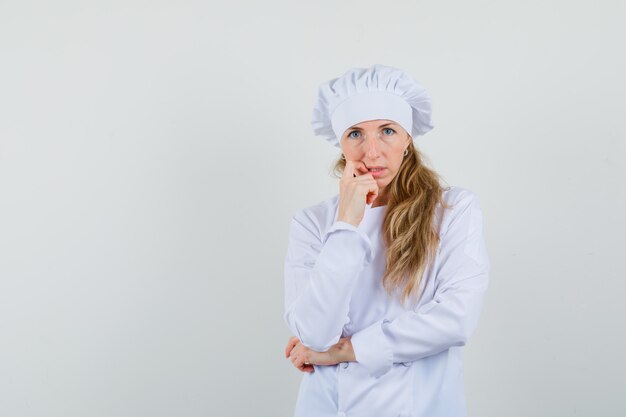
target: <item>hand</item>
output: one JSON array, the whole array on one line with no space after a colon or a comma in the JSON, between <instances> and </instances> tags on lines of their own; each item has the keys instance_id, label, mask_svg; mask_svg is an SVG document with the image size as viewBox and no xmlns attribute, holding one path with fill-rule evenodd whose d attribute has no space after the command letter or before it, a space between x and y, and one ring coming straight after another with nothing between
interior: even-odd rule
<instances>
[{"instance_id":1,"label":"hand","mask_svg":"<svg viewBox=\"0 0 626 417\"><path fill-rule=\"evenodd\" d=\"M297 337L292 336L289 340L285 349L285 357L290 358L295 367L301 371L306 372L314 372L314 365L334 365L342 362L355 361L355 357L350 338L342 338L328 350L324 352L317 352L303 345Z\"/></svg>"},{"instance_id":2,"label":"hand","mask_svg":"<svg viewBox=\"0 0 626 417\"><path fill-rule=\"evenodd\" d=\"M370 204L377 198L379 190L376 181L366 167L364 163L360 161L346 160L346 164L340 182L340 191L338 213L338 220L346 222L356 226L360 223L363 218L366 204Z\"/></svg>"}]
</instances>

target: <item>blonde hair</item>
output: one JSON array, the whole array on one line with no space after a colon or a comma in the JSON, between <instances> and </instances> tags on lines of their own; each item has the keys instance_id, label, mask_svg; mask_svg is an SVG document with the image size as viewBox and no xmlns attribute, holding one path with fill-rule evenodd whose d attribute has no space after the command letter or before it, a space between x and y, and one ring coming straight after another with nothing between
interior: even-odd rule
<instances>
[{"instance_id":1,"label":"blonde hair","mask_svg":"<svg viewBox=\"0 0 626 417\"><path fill-rule=\"evenodd\" d=\"M402 304L419 290L421 280L425 270L433 261L439 245L439 230L444 209L452 207L444 202L440 175L424 164L422 155L410 139L408 155L404 157L397 174L387 187L388 200L382 227L387 254L385 273L383 277L383 286L388 293L401 289L400 300ZM340 158L335 163L333 169L335 176L340 177L345 167L345 160ZM441 215L437 218L436 208L440 204L442 208ZM416 301L421 294L416 294Z\"/></svg>"}]
</instances>

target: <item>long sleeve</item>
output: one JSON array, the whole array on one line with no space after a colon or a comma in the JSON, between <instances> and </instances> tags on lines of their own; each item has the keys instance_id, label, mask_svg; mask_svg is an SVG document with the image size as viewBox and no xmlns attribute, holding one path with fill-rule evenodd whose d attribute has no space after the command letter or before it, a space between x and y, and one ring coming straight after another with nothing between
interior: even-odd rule
<instances>
[{"instance_id":1,"label":"long sleeve","mask_svg":"<svg viewBox=\"0 0 626 417\"><path fill-rule=\"evenodd\" d=\"M392 367L393 363L414 361L440 352L454 346L464 346L477 325L487 287L490 266L484 242L482 214L477 197L467 189L453 209L441 240L437 256L435 276L436 289L433 298L416 309L409 310L390 320L386 318L378 321L360 331L353 334L351 340L357 362L361 363L373 376L378 377L385 374Z\"/></svg>"},{"instance_id":2,"label":"long sleeve","mask_svg":"<svg viewBox=\"0 0 626 417\"><path fill-rule=\"evenodd\" d=\"M316 351L325 351L340 340L343 327L348 319L349 305L353 288L362 269L371 262L373 254L371 241L365 232L347 222L337 221L321 236L316 222L303 211L299 211L292 217L284 266L285 302L284 320L291 331L306 346Z\"/></svg>"}]
</instances>

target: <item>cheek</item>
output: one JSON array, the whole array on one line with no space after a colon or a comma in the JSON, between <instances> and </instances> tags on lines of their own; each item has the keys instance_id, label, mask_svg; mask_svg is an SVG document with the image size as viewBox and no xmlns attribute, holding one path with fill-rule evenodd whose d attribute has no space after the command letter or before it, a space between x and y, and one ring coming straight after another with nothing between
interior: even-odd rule
<instances>
[{"instance_id":1,"label":"cheek","mask_svg":"<svg viewBox=\"0 0 626 417\"><path fill-rule=\"evenodd\" d=\"M342 153L347 156L354 157L352 158L357 157L359 152L352 147L348 146L344 146L343 148L342 146Z\"/></svg>"},{"instance_id":2,"label":"cheek","mask_svg":"<svg viewBox=\"0 0 626 417\"><path fill-rule=\"evenodd\" d=\"M390 164L390 169L394 172L392 173L396 173L398 172L402 162L402 160L395 160L391 163Z\"/></svg>"}]
</instances>

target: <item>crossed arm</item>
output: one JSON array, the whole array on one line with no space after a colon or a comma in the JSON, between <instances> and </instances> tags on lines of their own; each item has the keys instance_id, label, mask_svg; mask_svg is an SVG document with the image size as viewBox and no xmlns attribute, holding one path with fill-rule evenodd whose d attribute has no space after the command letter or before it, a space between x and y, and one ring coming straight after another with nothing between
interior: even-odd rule
<instances>
[{"instance_id":1,"label":"crossed arm","mask_svg":"<svg viewBox=\"0 0 626 417\"><path fill-rule=\"evenodd\" d=\"M371 259L371 243L361 230L343 222L336 222L320 241L307 225L305 217L294 216L285 266L286 303L285 316L286 323L295 336L290 339L284 353L302 371L313 370L303 362L314 364L333 364L345 361L358 361L375 377L385 374L394 363L413 361L438 353L452 346L463 346L476 328L488 283L489 263L484 243L482 217L478 200L473 193L466 190L458 198L442 229L441 242L434 266L436 289L433 298L416 309L410 309L391 320L384 318L355 333L349 338L341 338L341 331L346 320L353 286L361 270Z\"/></svg>"}]
</instances>

